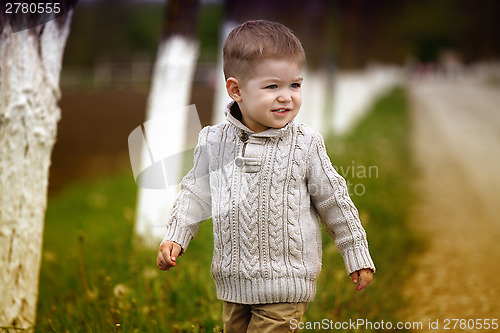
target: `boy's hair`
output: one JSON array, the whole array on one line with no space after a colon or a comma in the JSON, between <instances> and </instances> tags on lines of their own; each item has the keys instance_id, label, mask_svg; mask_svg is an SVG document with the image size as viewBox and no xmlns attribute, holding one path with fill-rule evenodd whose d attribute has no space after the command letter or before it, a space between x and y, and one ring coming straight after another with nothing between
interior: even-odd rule
<instances>
[{"instance_id":1,"label":"boy's hair","mask_svg":"<svg viewBox=\"0 0 500 333\"><path fill-rule=\"evenodd\" d=\"M256 62L266 58L286 58L298 62L302 65L305 60L305 52L300 41L289 28L279 23L262 20L248 21L238 26L231 31L226 40L223 47L223 69L226 80L230 77L237 77L240 81L245 79Z\"/></svg>"}]
</instances>

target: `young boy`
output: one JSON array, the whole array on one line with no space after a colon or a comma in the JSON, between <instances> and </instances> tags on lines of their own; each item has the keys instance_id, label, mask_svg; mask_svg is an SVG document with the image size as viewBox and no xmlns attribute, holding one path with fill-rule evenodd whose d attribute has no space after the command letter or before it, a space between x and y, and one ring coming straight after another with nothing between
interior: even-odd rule
<instances>
[{"instance_id":1,"label":"young boy","mask_svg":"<svg viewBox=\"0 0 500 333\"><path fill-rule=\"evenodd\" d=\"M249 21L235 28L227 38L223 50L224 70L227 92L233 100L226 111L227 123L206 127L200 132L194 158L194 166L181 182L179 193L167 225L167 233L159 249L157 263L160 269L167 270L176 266L176 260L196 234L199 224L212 215L213 223L214 249L211 270L216 286L218 298L223 301L224 332L290 332L290 320L300 321L307 305L315 296L317 279L321 269L321 223L333 238L344 259L346 270L360 291L370 283L375 268L369 253L365 232L360 222L357 211L347 192L345 180L335 171L327 155L322 137L307 126L293 121L301 106L302 67L305 60L305 54L300 42L290 30L281 24L265 21Z\"/></svg>"}]
</instances>

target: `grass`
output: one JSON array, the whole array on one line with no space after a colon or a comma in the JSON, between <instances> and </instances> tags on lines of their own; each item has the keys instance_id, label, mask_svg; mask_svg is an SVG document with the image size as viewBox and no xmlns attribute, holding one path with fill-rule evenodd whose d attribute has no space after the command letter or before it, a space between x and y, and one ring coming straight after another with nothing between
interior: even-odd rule
<instances>
[{"instance_id":1,"label":"grass","mask_svg":"<svg viewBox=\"0 0 500 333\"><path fill-rule=\"evenodd\" d=\"M127 173L85 184L73 184L58 195L49 199L46 219L36 332L206 332L219 331L221 325L221 302L216 299L214 284L209 272L212 248L210 221L203 223L197 236L181 259L181 267L163 273L156 268L156 249L150 250L134 247L132 238L136 188L131 175ZM347 137L330 137L325 140L333 163L352 185L351 190L353 199L358 208L367 231L371 252L378 269L373 283L365 292L356 292L345 272L341 258L335 248L333 241L325 236L323 270L319 279L317 297L309 305L304 321L319 321L325 318L335 321L346 321L362 318L372 321L397 321L397 309L405 305L401 290L411 268L408 264L408 257L416 247L416 242L405 223L412 200L411 183L413 172L409 144L409 122L404 91L397 89L381 100L367 118ZM363 176L362 169L371 166L371 173Z\"/></svg>"},{"instance_id":2,"label":"grass","mask_svg":"<svg viewBox=\"0 0 500 333\"><path fill-rule=\"evenodd\" d=\"M50 198L46 218L37 323L36 332L156 332L185 331L194 332L203 331L203 327L214 327L219 323L221 306L215 297L215 289L210 276L210 257L206 248L212 244L201 241L210 238L209 224L200 229L199 241L194 242L183 258L186 263L181 270L162 272L156 268L156 250L139 249L133 246L132 236L135 199L137 189L131 174L123 174L107 179L97 180L90 184L75 184L56 197Z\"/></svg>"}]
</instances>

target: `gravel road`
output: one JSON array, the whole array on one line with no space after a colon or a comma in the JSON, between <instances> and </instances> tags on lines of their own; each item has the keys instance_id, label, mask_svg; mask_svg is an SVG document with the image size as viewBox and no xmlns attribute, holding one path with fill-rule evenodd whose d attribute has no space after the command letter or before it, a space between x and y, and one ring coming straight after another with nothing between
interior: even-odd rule
<instances>
[{"instance_id":1,"label":"gravel road","mask_svg":"<svg viewBox=\"0 0 500 333\"><path fill-rule=\"evenodd\" d=\"M421 196L412 216L412 225L429 244L422 256L416 258L417 268L411 280L406 285L406 291L411 300L411 306L403 311L406 318L424 323L422 331L437 332L428 328L428 322L438 320L442 332L446 319L479 319L496 318L500 321L500 114L500 87L470 82L451 82L421 81L409 83L413 122L413 147L420 170L416 178L416 186ZM473 326L462 330L456 329L450 331L473 332L486 332Z\"/></svg>"}]
</instances>

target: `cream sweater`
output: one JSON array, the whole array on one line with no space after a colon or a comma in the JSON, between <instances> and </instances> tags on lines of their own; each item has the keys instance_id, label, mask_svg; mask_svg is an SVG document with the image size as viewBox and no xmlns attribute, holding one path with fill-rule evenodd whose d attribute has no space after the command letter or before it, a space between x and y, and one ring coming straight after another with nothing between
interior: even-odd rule
<instances>
[{"instance_id":1,"label":"cream sweater","mask_svg":"<svg viewBox=\"0 0 500 333\"><path fill-rule=\"evenodd\" d=\"M218 299L245 304L289 302L309 302L314 298L317 279L321 269L322 248L321 243L321 222L333 239L344 259L345 266L348 274L363 268L375 268L369 253L365 232L360 222L357 211L347 192L345 180L335 171L327 155L322 137L307 126L293 121L279 129L272 128L256 134L234 117L234 110L227 113L227 121L218 125L206 127L199 133L199 140L194 155L194 166L182 180L180 190L167 225L167 233L164 239L174 241L181 245L184 251L197 232L200 223L212 215L214 246L211 270L216 286Z\"/></svg>"}]
</instances>

